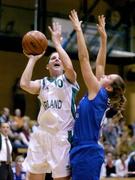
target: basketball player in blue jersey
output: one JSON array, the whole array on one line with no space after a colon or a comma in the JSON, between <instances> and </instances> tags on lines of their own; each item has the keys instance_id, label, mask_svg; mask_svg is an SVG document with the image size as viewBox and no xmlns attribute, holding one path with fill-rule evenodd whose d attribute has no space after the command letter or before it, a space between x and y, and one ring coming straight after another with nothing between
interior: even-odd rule
<instances>
[{"instance_id":1,"label":"basketball player in blue jersey","mask_svg":"<svg viewBox=\"0 0 135 180\"><path fill-rule=\"evenodd\" d=\"M72 10L69 16L77 35L78 53L81 70L88 92L80 101L78 107L77 107L75 124L73 134L73 147L71 151L71 157L70 155L71 160L72 174L72 180L99 180L100 174L101 166L104 160L104 151L102 147L99 142L100 131L102 120L105 114L106 114L110 111L114 110L119 113L123 109L125 102L124 91L125 93L125 87L124 82L120 76L116 74L104 75L105 66L106 60L106 47L107 37L105 29L105 17L102 15L98 17L98 21L97 28L99 32L101 40L100 47L96 62L96 75L93 74L92 69L90 65L88 52L85 41L83 33L81 27L81 21L79 21L76 10Z\"/></svg>"},{"instance_id":2,"label":"basketball player in blue jersey","mask_svg":"<svg viewBox=\"0 0 135 180\"><path fill-rule=\"evenodd\" d=\"M47 69L49 70L50 76L44 78L40 80L31 80L34 67L37 61L42 57L44 53L36 56L30 55L27 57L29 58L28 63L22 75L20 83L21 87L26 91L32 94L37 94L39 99L40 99L41 105L40 111L38 117L39 128L31 135L31 137L28 149L27 156L23 164L23 166L28 173L28 180L45 180L45 173L52 172L52 178L59 180L70 180L69 152L70 148L70 144L68 140L68 136L69 132L73 129L75 110L75 97L79 89L78 85L76 81L76 74L72 65L72 63L69 57L61 45L61 27L58 23L54 23L52 27L49 27L51 34L53 42L57 51L51 54L49 61L47 65Z\"/></svg>"}]
</instances>

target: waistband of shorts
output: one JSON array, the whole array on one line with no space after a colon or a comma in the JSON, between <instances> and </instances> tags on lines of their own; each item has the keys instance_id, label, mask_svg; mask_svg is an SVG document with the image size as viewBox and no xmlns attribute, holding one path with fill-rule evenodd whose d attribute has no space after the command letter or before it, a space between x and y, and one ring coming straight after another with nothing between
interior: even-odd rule
<instances>
[{"instance_id":1,"label":"waistband of shorts","mask_svg":"<svg viewBox=\"0 0 135 180\"><path fill-rule=\"evenodd\" d=\"M59 130L56 132L50 132L48 131L43 127L39 125L38 127L38 131L39 130L52 135L56 135L61 134L59 135L64 134L66 133L68 136L72 136L73 134L73 130Z\"/></svg>"}]
</instances>

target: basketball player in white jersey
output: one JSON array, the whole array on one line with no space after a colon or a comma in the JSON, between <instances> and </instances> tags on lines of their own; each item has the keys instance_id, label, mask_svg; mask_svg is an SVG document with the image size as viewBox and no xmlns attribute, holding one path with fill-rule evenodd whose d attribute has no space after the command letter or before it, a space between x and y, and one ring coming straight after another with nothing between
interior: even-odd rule
<instances>
[{"instance_id":1,"label":"basketball player in white jersey","mask_svg":"<svg viewBox=\"0 0 135 180\"><path fill-rule=\"evenodd\" d=\"M70 148L70 144L68 140L68 133L72 130L74 122L75 102L75 97L79 89L78 85L76 81L76 74L73 68L72 63L69 57L61 45L61 27L58 23L54 23L52 28L49 27L50 33L51 31L52 40L55 46L57 52L52 53L48 62L47 67L50 73L50 77L45 77L42 79L33 81L31 80L34 67L37 61L42 57L44 53L40 55L35 56L31 55L26 55L29 59L28 63L23 73L21 78L20 85L24 90L32 94L37 94L40 100L41 104L40 113L39 111L38 120L39 126L37 130L32 134L29 145L27 156L25 160L23 165L28 173L28 180L45 180L45 173L52 172L52 178L59 180L70 180L69 152Z\"/></svg>"}]
</instances>

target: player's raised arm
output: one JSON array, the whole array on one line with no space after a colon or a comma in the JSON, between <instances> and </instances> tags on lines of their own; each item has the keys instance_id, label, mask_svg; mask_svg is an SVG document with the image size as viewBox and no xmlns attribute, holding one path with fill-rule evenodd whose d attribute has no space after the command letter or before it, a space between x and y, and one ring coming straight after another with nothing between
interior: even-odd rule
<instances>
[{"instance_id":1,"label":"player's raised arm","mask_svg":"<svg viewBox=\"0 0 135 180\"><path fill-rule=\"evenodd\" d=\"M55 24L54 22L51 28L49 25L49 29L51 33L53 43L54 43L56 49L59 54L59 55L64 67L65 74L68 80L70 80L70 82L75 83L76 79L76 72L75 72L70 58L66 52L63 48L61 44L61 38L62 40L61 31L61 26L57 21Z\"/></svg>"},{"instance_id":2,"label":"player's raised arm","mask_svg":"<svg viewBox=\"0 0 135 180\"><path fill-rule=\"evenodd\" d=\"M77 13L75 10L72 10L69 16L70 19L77 34L78 53L80 65L81 66L81 70L83 77L85 83L88 89L88 92L91 92L91 95L95 96L95 95L97 92L99 88L99 84L96 77L95 76L92 71L92 69L89 62L89 56L85 41L81 26L81 21L79 21Z\"/></svg>"},{"instance_id":3,"label":"player's raised arm","mask_svg":"<svg viewBox=\"0 0 135 180\"><path fill-rule=\"evenodd\" d=\"M96 63L96 76L99 81L100 79L105 73L106 58L107 48L107 34L105 28L105 19L104 15L99 16L101 15L98 16L98 21L97 28L100 35L100 48L97 56Z\"/></svg>"},{"instance_id":4,"label":"player's raised arm","mask_svg":"<svg viewBox=\"0 0 135 180\"><path fill-rule=\"evenodd\" d=\"M48 41L46 37L42 32L35 30L31 31L30 31L25 34L22 39L22 44L23 52L26 56L29 59L25 69L22 75L20 80L20 84L21 88L28 92L32 94L38 94L40 89L40 87L39 80L34 81L30 80L32 79L32 75L34 67L36 63L44 54L46 50L48 45Z\"/></svg>"},{"instance_id":5,"label":"player's raised arm","mask_svg":"<svg viewBox=\"0 0 135 180\"><path fill-rule=\"evenodd\" d=\"M40 55L35 55L37 56L24 54L29 58L29 59L25 69L21 77L20 82L20 87L26 91L32 94L38 94L40 89L40 84L38 80L32 81L31 78L32 80L32 75L34 67L36 63L44 54L44 52Z\"/></svg>"}]
</instances>

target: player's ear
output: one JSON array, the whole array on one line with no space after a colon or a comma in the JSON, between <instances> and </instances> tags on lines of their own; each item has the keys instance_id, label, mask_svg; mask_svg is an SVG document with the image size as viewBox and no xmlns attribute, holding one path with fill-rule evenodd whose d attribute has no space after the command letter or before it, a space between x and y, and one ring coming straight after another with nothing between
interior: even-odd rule
<instances>
[{"instance_id":1,"label":"player's ear","mask_svg":"<svg viewBox=\"0 0 135 180\"><path fill-rule=\"evenodd\" d=\"M113 91L113 87L109 85L106 87L106 89L107 91L112 92Z\"/></svg>"}]
</instances>

